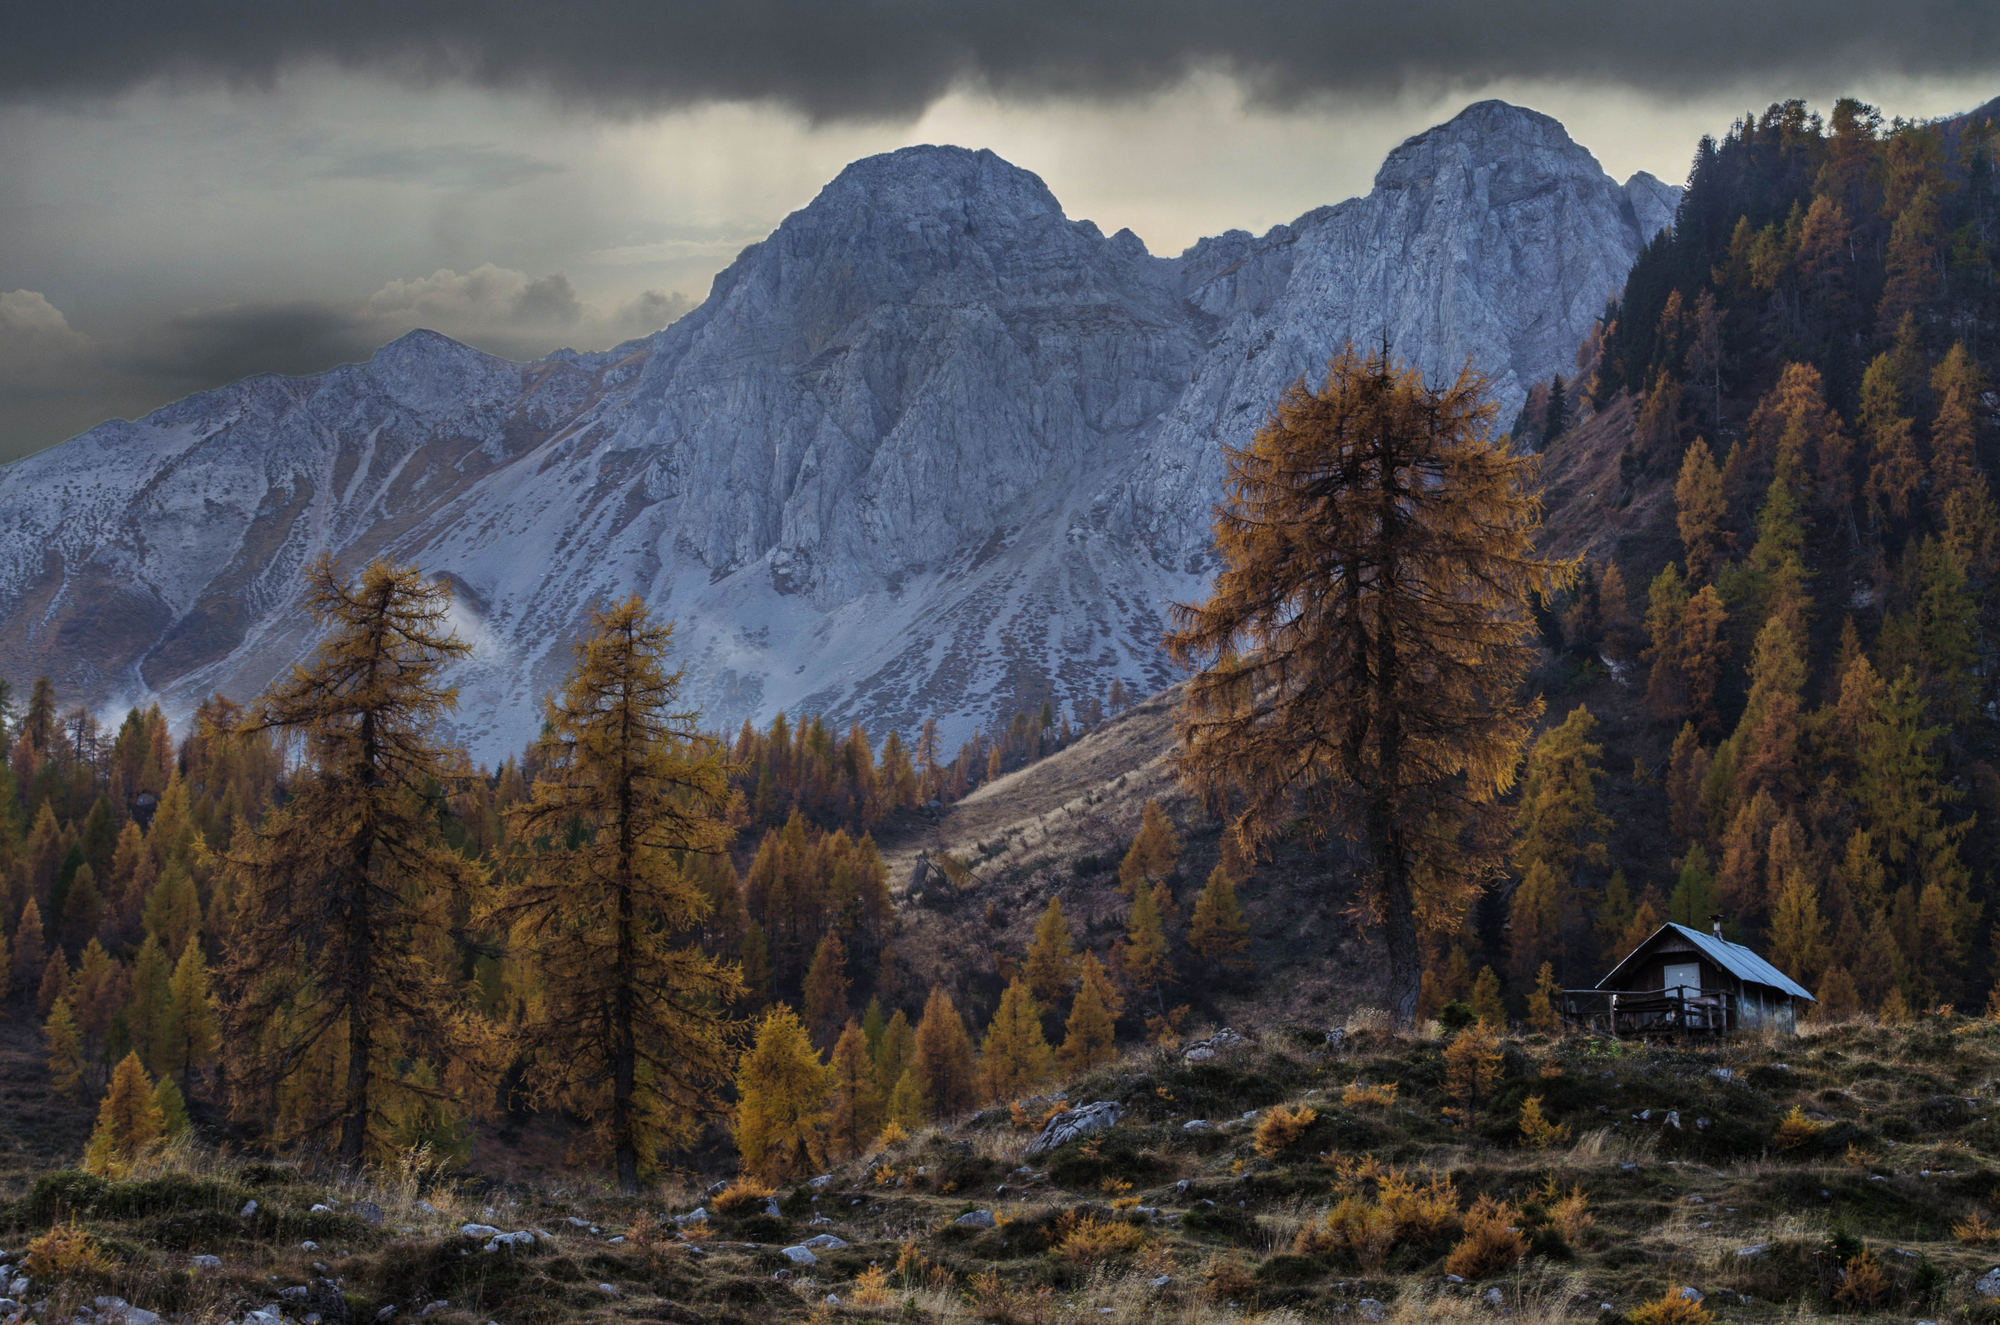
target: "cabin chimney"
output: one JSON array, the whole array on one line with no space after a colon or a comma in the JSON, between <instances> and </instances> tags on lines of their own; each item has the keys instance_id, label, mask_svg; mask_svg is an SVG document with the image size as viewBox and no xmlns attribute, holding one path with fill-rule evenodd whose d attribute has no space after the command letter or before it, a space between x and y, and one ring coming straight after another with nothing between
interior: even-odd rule
<instances>
[{"instance_id":1,"label":"cabin chimney","mask_svg":"<svg viewBox=\"0 0 2000 1325\"><path fill-rule=\"evenodd\" d=\"M1722 928L1723 916L1720 912L1710 915L1713 935L1719 940L1723 940L1723 932Z\"/></svg>"}]
</instances>

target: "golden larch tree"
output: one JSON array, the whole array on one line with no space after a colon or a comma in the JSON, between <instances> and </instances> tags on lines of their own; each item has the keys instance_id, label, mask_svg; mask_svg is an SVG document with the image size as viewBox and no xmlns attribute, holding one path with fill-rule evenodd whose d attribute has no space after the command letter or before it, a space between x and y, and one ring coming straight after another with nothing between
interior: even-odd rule
<instances>
[{"instance_id":1,"label":"golden larch tree","mask_svg":"<svg viewBox=\"0 0 2000 1325\"><path fill-rule=\"evenodd\" d=\"M917 1084L934 1118L950 1118L968 1111L978 1103L978 1086L972 1044L951 998L940 985L932 987L915 1035L913 1068Z\"/></svg>"},{"instance_id":2,"label":"golden larch tree","mask_svg":"<svg viewBox=\"0 0 2000 1325\"><path fill-rule=\"evenodd\" d=\"M532 798L508 811L508 833L523 846L519 866L486 914L486 923L505 932L537 991L523 1032L533 1092L593 1122L611 1155L620 1189L634 1191L662 1145L683 1142L720 1111L719 1090L729 1077L733 1046L725 1009L742 990L737 970L702 952L690 939L709 909L707 894L679 861L683 854L725 851L735 834L726 817L730 795L721 743L700 734L697 712L676 709L684 673L665 669L673 626L655 622L637 596L593 615L593 634L577 646L577 662L559 694L548 699Z\"/></svg>"},{"instance_id":3,"label":"golden larch tree","mask_svg":"<svg viewBox=\"0 0 2000 1325\"><path fill-rule=\"evenodd\" d=\"M1041 1028L1040 1011L1026 985L1017 978L1008 985L982 1041L979 1069L980 1085L986 1098L997 1103L1018 1099L1035 1091L1049 1077L1054 1057Z\"/></svg>"},{"instance_id":4,"label":"golden larch tree","mask_svg":"<svg viewBox=\"0 0 2000 1325\"><path fill-rule=\"evenodd\" d=\"M812 1171L825 1160L830 1109L836 1084L834 1071L822 1062L800 1020L787 1004L780 1004L763 1014L752 1044L742 1057L735 1076L739 1098L733 1131L746 1170L773 1182Z\"/></svg>"},{"instance_id":5,"label":"golden larch tree","mask_svg":"<svg viewBox=\"0 0 2000 1325\"><path fill-rule=\"evenodd\" d=\"M1119 1001L1102 966L1093 953L1086 953L1082 961L1080 986L1065 1026L1064 1040L1058 1052L1059 1061L1068 1072L1077 1073L1115 1058L1115 1020L1120 1010Z\"/></svg>"},{"instance_id":6,"label":"golden larch tree","mask_svg":"<svg viewBox=\"0 0 2000 1325\"><path fill-rule=\"evenodd\" d=\"M848 1018L848 980L846 974L847 952L837 933L828 933L822 937L816 948L804 981L805 1021L816 1045L830 1049L839 1036L841 1027Z\"/></svg>"},{"instance_id":7,"label":"golden larch tree","mask_svg":"<svg viewBox=\"0 0 2000 1325\"><path fill-rule=\"evenodd\" d=\"M153 1085L136 1053L128 1053L114 1070L85 1154L84 1169L96 1175L115 1178L127 1176L136 1164L150 1157L165 1133L165 1119Z\"/></svg>"},{"instance_id":8,"label":"golden larch tree","mask_svg":"<svg viewBox=\"0 0 2000 1325\"><path fill-rule=\"evenodd\" d=\"M866 1037L860 1026L850 1020L835 1043L831 1065L834 1084L828 1129L833 1154L836 1158L850 1159L862 1153L881 1129L884 1094L876 1087L874 1066L869 1057Z\"/></svg>"},{"instance_id":9,"label":"golden larch tree","mask_svg":"<svg viewBox=\"0 0 2000 1325\"><path fill-rule=\"evenodd\" d=\"M169 980L169 998L165 1015L158 1024L154 1045L163 1077L177 1072L183 1085L190 1085L193 1072L207 1068L217 1057L221 1048L220 1026L204 954L198 939L190 937Z\"/></svg>"},{"instance_id":10,"label":"golden larch tree","mask_svg":"<svg viewBox=\"0 0 2000 1325\"><path fill-rule=\"evenodd\" d=\"M1218 863L1211 872L1195 904L1187 938L1189 948L1205 960L1231 970L1245 969L1250 965L1246 957L1249 935L1236 894L1236 883L1224 866Z\"/></svg>"},{"instance_id":11,"label":"golden larch tree","mask_svg":"<svg viewBox=\"0 0 2000 1325\"><path fill-rule=\"evenodd\" d=\"M293 666L244 717L238 732L289 735L302 741L306 758L288 779L289 793L225 858L240 910L224 971L226 1039L244 1058L233 1075L264 1078L281 1091L294 1075L331 1064L339 1080L299 1101L301 1132L338 1124L338 1161L349 1168L390 1143L382 1131L393 1096L414 1089L399 1064L417 1058L464 1059L474 1055L479 1038L462 1004L450 964L451 910L478 892L484 874L444 842L431 793L448 772L435 724L456 706L456 691L443 683L443 671L470 651L449 626L450 587L379 559L350 581L323 555L307 569L307 607L327 635L307 664ZM161 884L179 868L174 844L162 842L170 858ZM166 832L157 819L148 839Z\"/></svg>"},{"instance_id":12,"label":"golden larch tree","mask_svg":"<svg viewBox=\"0 0 2000 1325\"><path fill-rule=\"evenodd\" d=\"M1685 453L1675 489L1677 525L1686 555L1689 581L1697 585L1709 582L1714 575L1727 540L1726 523L1728 517L1721 472L1706 441L1698 436Z\"/></svg>"},{"instance_id":13,"label":"golden larch tree","mask_svg":"<svg viewBox=\"0 0 2000 1325\"><path fill-rule=\"evenodd\" d=\"M1064 914L1059 897L1052 896L1047 908L1037 922L1032 943L1026 956L1024 971L1031 993L1044 1004L1049 1004L1068 995L1075 983L1078 971L1071 928Z\"/></svg>"},{"instance_id":14,"label":"golden larch tree","mask_svg":"<svg viewBox=\"0 0 2000 1325\"><path fill-rule=\"evenodd\" d=\"M1495 429L1489 381L1468 368L1450 385L1427 385L1418 370L1348 346L1335 355L1320 388L1300 379L1287 389L1248 448L1229 450L1226 493L1214 527L1223 569L1207 602L1178 606L1167 646L1178 662L1200 666L1178 719L1178 774L1217 807L1236 797L1233 831L1259 841L1305 811L1307 824L1365 844L1372 910L1386 931L1392 1011L1406 1025L1415 1015L1422 970L1417 915L1460 910L1498 853L1498 798L1509 789L1540 704L1523 698L1521 683L1534 652L1529 602L1569 586L1575 566L1539 558L1532 544L1540 521L1533 457L1515 455ZM1419 878L1448 896L1418 899Z\"/></svg>"}]
</instances>

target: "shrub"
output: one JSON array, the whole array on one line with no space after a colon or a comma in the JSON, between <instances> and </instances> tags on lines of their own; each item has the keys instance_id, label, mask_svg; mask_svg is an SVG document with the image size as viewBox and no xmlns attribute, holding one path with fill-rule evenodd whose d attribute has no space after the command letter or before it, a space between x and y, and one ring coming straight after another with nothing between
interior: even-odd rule
<instances>
[{"instance_id":1,"label":"shrub","mask_svg":"<svg viewBox=\"0 0 2000 1325\"><path fill-rule=\"evenodd\" d=\"M1799 1149L1816 1141L1824 1129L1822 1125L1806 1118L1800 1106L1795 1105L1781 1122L1776 1135L1776 1141L1781 1149L1789 1151Z\"/></svg>"},{"instance_id":2,"label":"shrub","mask_svg":"<svg viewBox=\"0 0 2000 1325\"><path fill-rule=\"evenodd\" d=\"M1863 1250L1849 1259L1840 1273L1840 1281L1834 1292L1834 1299L1843 1305L1860 1310L1870 1310L1880 1305L1887 1296L1889 1285L1879 1263L1869 1251Z\"/></svg>"},{"instance_id":3,"label":"shrub","mask_svg":"<svg viewBox=\"0 0 2000 1325\"><path fill-rule=\"evenodd\" d=\"M1058 1239L1054 1250L1056 1255L1073 1265L1090 1266L1111 1255L1128 1254L1137 1250L1145 1241L1144 1230L1132 1224L1114 1221L1101 1221L1093 1215L1076 1216L1076 1211L1069 1211L1058 1222Z\"/></svg>"},{"instance_id":4,"label":"shrub","mask_svg":"<svg viewBox=\"0 0 2000 1325\"><path fill-rule=\"evenodd\" d=\"M1711 1325L1713 1315L1699 1302L1682 1296L1680 1286L1671 1286L1661 1298L1634 1309L1628 1316L1633 1325Z\"/></svg>"},{"instance_id":5,"label":"shrub","mask_svg":"<svg viewBox=\"0 0 2000 1325\"><path fill-rule=\"evenodd\" d=\"M1557 1194L1554 1189L1554 1180L1551 1176L1545 1189L1545 1204L1549 1224L1558 1229L1567 1243L1574 1246L1594 1224L1594 1217L1588 1211L1588 1197L1579 1185L1573 1186L1567 1194Z\"/></svg>"},{"instance_id":6,"label":"shrub","mask_svg":"<svg viewBox=\"0 0 2000 1325\"><path fill-rule=\"evenodd\" d=\"M1398 1086L1395 1082L1377 1085L1367 1085L1357 1081L1348 1085L1341 1096L1341 1107L1350 1109L1368 1106L1390 1107L1394 1105L1397 1097Z\"/></svg>"},{"instance_id":7,"label":"shrub","mask_svg":"<svg viewBox=\"0 0 2000 1325\"><path fill-rule=\"evenodd\" d=\"M867 1269L857 1276L852 1296L854 1303L863 1306L877 1306L887 1304L891 1299L888 1283L888 1270L878 1263L871 1263Z\"/></svg>"},{"instance_id":8,"label":"shrub","mask_svg":"<svg viewBox=\"0 0 2000 1325\"><path fill-rule=\"evenodd\" d=\"M1520 1121L1520 1131L1524 1144L1538 1151L1546 1151L1557 1144L1567 1144L1572 1137L1569 1125L1552 1123L1542 1112L1542 1096L1530 1096L1523 1103Z\"/></svg>"},{"instance_id":9,"label":"shrub","mask_svg":"<svg viewBox=\"0 0 2000 1325\"><path fill-rule=\"evenodd\" d=\"M765 1201L775 1195L775 1188L747 1177L739 1177L713 1199L712 1206L716 1213L732 1214L747 1210L761 1211Z\"/></svg>"},{"instance_id":10,"label":"shrub","mask_svg":"<svg viewBox=\"0 0 2000 1325\"><path fill-rule=\"evenodd\" d=\"M1255 1147L1260 1156L1274 1157L1302 1137L1319 1116L1314 1109L1301 1105L1274 1107L1257 1125L1255 1136Z\"/></svg>"},{"instance_id":11,"label":"shrub","mask_svg":"<svg viewBox=\"0 0 2000 1325\"><path fill-rule=\"evenodd\" d=\"M109 1259L91 1236L79 1225L71 1221L57 1224L29 1244L23 1268L32 1279L56 1282L99 1279L108 1275L112 1268Z\"/></svg>"},{"instance_id":12,"label":"shrub","mask_svg":"<svg viewBox=\"0 0 2000 1325\"><path fill-rule=\"evenodd\" d=\"M1257 1282L1238 1259L1232 1256L1212 1259L1203 1272L1204 1289L1211 1298L1217 1301L1243 1300L1256 1290Z\"/></svg>"},{"instance_id":13,"label":"shrub","mask_svg":"<svg viewBox=\"0 0 2000 1325\"><path fill-rule=\"evenodd\" d=\"M1982 1212L1976 1211L1963 1221L1953 1224L1951 1230L1952 1236L1962 1243L1973 1246L1984 1246L1994 1240L1995 1229L1987 1223Z\"/></svg>"},{"instance_id":14,"label":"shrub","mask_svg":"<svg viewBox=\"0 0 2000 1325\"><path fill-rule=\"evenodd\" d=\"M1446 1271L1468 1280L1477 1280L1507 1271L1517 1264L1527 1247L1518 1227L1520 1213L1509 1204L1495 1201L1491 1196L1481 1196L1463 1217L1464 1235L1445 1262Z\"/></svg>"},{"instance_id":15,"label":"shrub","mask_svg":"<svg viewBox=\"0 0 2000 1325\"><path fill-rule=\"evenodd\" d=\"M1499 1077L1504 1061L1497 1032L1483 1021L1469 1026L1459 1032L1443 1055L1446 1067L1445 1091L1458 1101L1458 1106L1444 1110L1462 1130L1473 1130L1479 1119L1478 1107L1491 1092Z\"/></svg>"}]
</instances>

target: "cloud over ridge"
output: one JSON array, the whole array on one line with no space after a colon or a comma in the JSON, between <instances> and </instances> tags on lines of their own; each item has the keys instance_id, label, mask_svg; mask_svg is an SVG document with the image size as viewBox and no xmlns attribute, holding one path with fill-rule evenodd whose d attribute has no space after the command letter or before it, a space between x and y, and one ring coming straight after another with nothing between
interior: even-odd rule
<instances>
[{"instance_id":1,"label":"cloud over ridge","mask_svg":"<svg viewBox=\"0 0 2000 1325\"><path fill-rule=\"evenodd\" d=\"M1790 71L1838 78L1978 74L2000 65L2000 6L1941 0L1902 3L1708 0L1671 5L1607 5L1598 0L1531 0L1503 6L1480 0L1418 0L1398 5L1257 0L991 0L942 5L930 0L761 0L575 0L563 5L452 0L273 5L256 0L219 0L200 6L133 6L102 0L47 6L7 0L0 56L0 96L29 99L118 92L156 78L261 85L294 68L324 63L425 83L448 81L545 91L565 101L622 114L716 101L777 101L816 119L911 117L960 84L1014 96L1117 98L1154 93L1204 69L1235 76L1258 101L1285 106L1329 96L1476 88L1506 78L1611 83L1666 94L1712 91Z\"/></svg>"}]
</instances>

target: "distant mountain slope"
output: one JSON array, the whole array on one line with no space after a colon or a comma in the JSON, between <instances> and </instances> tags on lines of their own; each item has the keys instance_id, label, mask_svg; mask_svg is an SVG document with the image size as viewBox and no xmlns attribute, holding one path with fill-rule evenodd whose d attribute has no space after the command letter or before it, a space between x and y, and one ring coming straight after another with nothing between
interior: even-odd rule
<instances>
[{"instance_id":1,"label":"distant mountain slope","mask_svg":"<svg viewBox=\"0 0 2000 1325\"><path fill-rule=\"evenodd\" d=\"M693 697L718 724L800 707L903 728L933 713L961 730L1005 704L1098 694L1114 675L1152 690L1169 679L1157 647L1166 604L1200 590L1224 446L1245 441L1283 382L1320 369L1340 340L1383 337L1434 375L1478 364L1511 411L1531 380L1568 369L1576 345L1678 193L1643 175L1620 187L1549 117L1487 101L1392 152L1370 193L1256 237L1232 231L1172 259L1151 256L1135 236L1068 219L1040 179L986 152L924 146L858 162L721 274L703 305L662 332L611 351L514 365L419 331L361 363L305 379L254 378L91 433L0 472L0 675L51 674L66 695L114 705L155 693L177 714L214 689L247 698L311 642L297 603L298 571L314 553L407 558L454 582L475 657L460 670L459 734L488 759L528 738L591 603L638 592L678 622Z\"/></svg>"}]
</instances>

